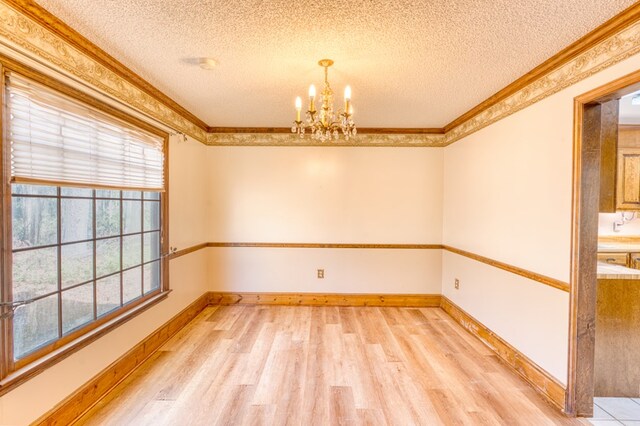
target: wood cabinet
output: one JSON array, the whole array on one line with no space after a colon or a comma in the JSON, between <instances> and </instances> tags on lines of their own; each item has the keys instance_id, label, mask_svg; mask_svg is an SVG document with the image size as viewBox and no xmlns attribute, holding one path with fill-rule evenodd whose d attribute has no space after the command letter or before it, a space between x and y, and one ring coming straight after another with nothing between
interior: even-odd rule
<instances>
[{"instance_id":1,"label":"wood cabinet","mask_svg":"<svg viewBox=\"0 0 640 426\"><path fill-rule=\"evenodd\" d=\"M619 101L616 99L600 104L599 128L598 137L600 141L600 182L599 211L605 213L612 213L616 211L617 207L617 163L619 132Z\"/></svg>"},{"instance_id":2,"label":"wood cabinet","mask_svg":"<svg viewBox=\"0 0 640 426\"><path fill-rule=\"evenodd\" d=\"M629 266L629 257L628 253L622 253L614 252L612 253L602 252L597 254L597 260L600 262L624 266ZM640 253L635 253L639 255Z\"/></svg>"},{"instance_id":3,"label":"wood cabinet","mask_svg":"<svg viewBox=\"0 0 640 426\"><path fill-rule=\"evenodd\" d=\"M618 137L615 173L615 202L616 210L640 210L640 126L634 125L620 125L618 130L617 139ZM604 172L605 168L609 169L611 166L606 164L603 159L602 167ZM601 185L610 185L610 180L605 178ZM601 189L601 199L603 196L602 187ZM603 202L608 200L601 200L601 207ZM601 212L609 211L601 209Z\"/></svg>"},{"instance_id":4,"label":"wood cabinet","mask_svg":"<svg viewBox=\"0 0 640 426\"><path fill-rule=\"evenodd\" d=\"M594 397L640 397L640 314L640 282L636 280L599 280L597 286L597 308L595 332L594 387Z\"/></svg>"},{"instance_id":5,"label":"wood cabinet","mask_svg":"<svg viewBox=\"0 0 640 426\"><path fill-rule=\"evenodd\" d=\"M619 148L617 161L618 165L618 169L616 191L616 205L618 210L640 210L640 148L626 148Z\"/></svg>"},{"instance_id":6,"label":"wood cabinet","mask_svg":"<svg viewBox=\"0 0 640 426\"><path fill-rule=\"evenodd\" d=\"M629 267L633 269L640 269L640 253L636 252L634 253L630 253L629 256Z\"/></svg>"}]
</instances>

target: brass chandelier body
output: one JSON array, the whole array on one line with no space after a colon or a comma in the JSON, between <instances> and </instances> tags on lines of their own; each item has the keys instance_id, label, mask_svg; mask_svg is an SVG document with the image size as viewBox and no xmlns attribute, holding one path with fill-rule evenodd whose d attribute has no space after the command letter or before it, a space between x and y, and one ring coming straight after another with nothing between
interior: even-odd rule
<instances>
[{"instance_id":1,"label":"brass chandelier body","mask_svg":"<svg viewBox=\"0 0 640 426\"><path fill-rule=\"evenodd\" d=\"M291 131L303 138L306 133L310 133L312 138L322 142L339 139L341 133L347 141L356 136L357 130L353 118L353 109L351 103L351 89L346 85L344 98L345 102L344 110L338 110L337 115L334 111L333 104L333 92L328 81L328 69L334 62L330 59L323 59L317 63L324 68L324 88L320 95L320 108L316 109L316 95L315 86L311 85L309 89L309 108L306 112L305 117L305 123L301 119L301 97L296 97L296 119L292 127Z\"/></svg>"}]
</instances>

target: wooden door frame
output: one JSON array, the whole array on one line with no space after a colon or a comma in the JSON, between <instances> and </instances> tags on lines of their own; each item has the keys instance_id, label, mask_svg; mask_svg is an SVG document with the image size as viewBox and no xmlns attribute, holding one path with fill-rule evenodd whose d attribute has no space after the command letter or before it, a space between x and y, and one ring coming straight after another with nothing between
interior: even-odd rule
<instances>
[{"instance_id":1,"label":"wooden door frame","mask_svg":"<svg viewBox=\"0 0 640 426\"><path fill-rule=\"evenodd\" d=\"M601 103L619 98L640 89L640 70L639 70L574 98L573 169L570 299L568 376L565 403L565 413L574 416L591 416L593 412L594 359L597 273L597 240L600 184L600 147L599 120L593 119L600 114Z\"/></svg>"}]
</instances>

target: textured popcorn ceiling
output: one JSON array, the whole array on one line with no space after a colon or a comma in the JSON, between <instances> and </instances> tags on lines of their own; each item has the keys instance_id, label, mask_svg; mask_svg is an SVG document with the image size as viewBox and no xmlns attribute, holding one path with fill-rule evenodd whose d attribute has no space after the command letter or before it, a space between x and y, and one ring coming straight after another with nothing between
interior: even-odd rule
<instances>
[{"instance_id":1,"label":"textured popcorn ceiling","mask_svg":"<svg viewBox=\"0 0 640 426\"><path fill-rule=\"evenodd\" d=\"M40 4L192 112L212 126L289 126L294 118L293 103L296 95L303 96L305 108L308 84L322 85L322 69L316 64L319 59L326 57L336 60L329 77L339 102L345 84L352 85L356 124L361 127L442 127L634 2L630 0L363 0L356 1L280 0L273 1L167 0L38 0ZM204 56L214 57L220 64L214 71L206 71L194 64L195 59Z\"/></svg>"}]
</instances>

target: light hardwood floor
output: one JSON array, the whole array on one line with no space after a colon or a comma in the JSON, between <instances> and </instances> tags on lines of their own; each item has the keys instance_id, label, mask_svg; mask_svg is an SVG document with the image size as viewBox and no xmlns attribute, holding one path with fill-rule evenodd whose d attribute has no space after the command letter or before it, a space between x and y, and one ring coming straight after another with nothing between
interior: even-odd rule
<instances>
[{"instance_id":1,"label":"light hardwood floor","mask_svg":"<svg viewBox=\"0 0 640 426\"><path fill-rule=\"evenodd\" d=\"M538 425L583 424L580 420L567 418L546 403L523 381L497 360L490 350L463 329L439 308L415 308L264 306L221 306L207 308L79 421L85 425L328 425L332 424L403 425L459 424L470 425Z\"/></svg>"}]
</instances>

